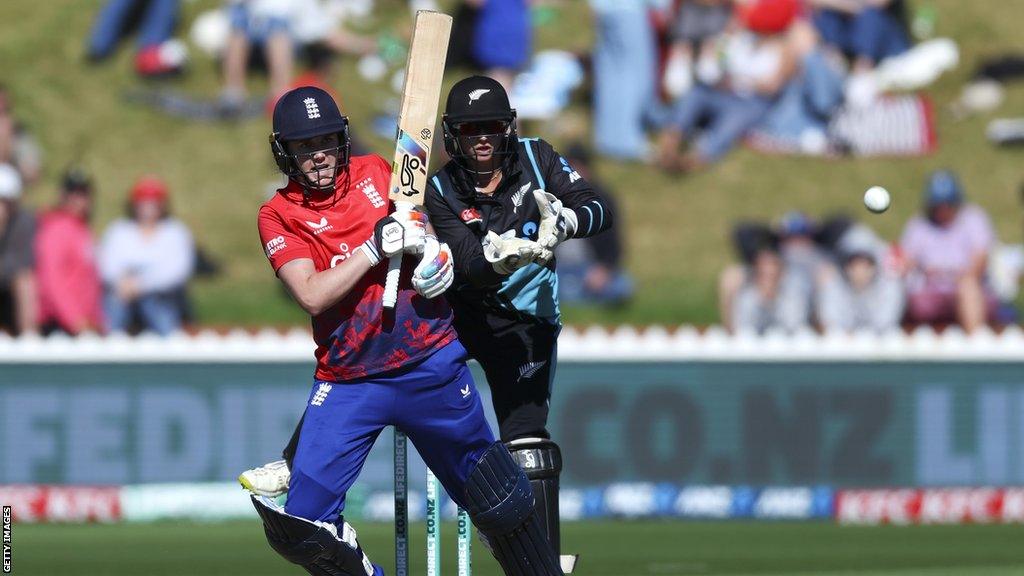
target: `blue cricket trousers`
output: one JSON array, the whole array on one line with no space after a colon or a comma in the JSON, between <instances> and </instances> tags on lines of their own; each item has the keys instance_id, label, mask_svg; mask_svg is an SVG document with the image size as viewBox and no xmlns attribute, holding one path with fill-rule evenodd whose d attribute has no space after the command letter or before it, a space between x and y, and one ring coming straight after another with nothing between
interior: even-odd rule
<instances>
[{"instance_id":1,"label":"blue cricket trousers","mask_svg":"<svg viewBox=\"0 0 1024 576\"><path fill-rule=\"evenodd\" d=\"M349 382L314 381L308 402L292 467L286 512L304 518L335 523L344 509L346 493L355 481L376 438L386 426L395 425L405 433L453 499L463 506L464 485L482 454L495 441L471 374L466 364L467 352L457 339L416 365L398 371Z\"/></svg>"}]
</instances>

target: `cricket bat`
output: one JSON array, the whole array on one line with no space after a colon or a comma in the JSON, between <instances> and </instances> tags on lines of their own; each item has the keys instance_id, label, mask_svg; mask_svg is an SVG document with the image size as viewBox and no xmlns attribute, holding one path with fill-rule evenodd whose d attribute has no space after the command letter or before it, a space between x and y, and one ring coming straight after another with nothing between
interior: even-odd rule
<instances>
[{"instance_id":1,"label":"cricket bat","mask_svg":"<svg viewBox=\"0 0 1024 576\"><path fill-rule=\"evenodd\" d=\"M432 139L433 139L452 22L451 16L433 11L417 11L414 30L409 51L396 138L396 146L389 189L389 198L396 203L396 207L422 206L427 179ZM391 308L396 304L403 253L390 257L383 299L384 307Z\"/></svg>"}]
</instances>

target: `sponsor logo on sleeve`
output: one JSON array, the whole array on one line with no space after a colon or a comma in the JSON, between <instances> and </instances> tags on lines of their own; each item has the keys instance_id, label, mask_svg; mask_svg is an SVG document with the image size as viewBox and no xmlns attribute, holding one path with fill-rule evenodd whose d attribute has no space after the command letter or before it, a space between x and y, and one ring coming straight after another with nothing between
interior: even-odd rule
<instances>
[{"instance_id":1,"label":"sponsor logo on sleeve","mask_svg":"<svg viewBox=\"0 0 1024 576\"><path fill-rule=\"evenodd\" d=\"M570 184L574 183L578 180L581 179L581 175L576 170L572 169L568 162L565 158L559 158L562 165L562 171L563 171L569 174Z\"/></svg>"},{"instance_id":2,"label":"sponsor logo on sleeve","mask_svg":"<svg viewBox=\"0 0 1024 576\"><path fill-rule=\"evenodd\" d=\"M284 237L279 235L267 242L265 248L266 254L268 258L272 256L279 251L287 247Z\"/></svg>"}]
</instances>

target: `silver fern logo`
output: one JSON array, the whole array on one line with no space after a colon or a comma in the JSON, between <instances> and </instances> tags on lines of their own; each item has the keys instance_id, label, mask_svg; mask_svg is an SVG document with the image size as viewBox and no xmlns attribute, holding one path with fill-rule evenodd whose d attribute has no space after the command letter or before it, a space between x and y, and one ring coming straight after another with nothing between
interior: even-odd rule
<instances>
[{"instance_id":1,"label":"silver fern logo","mask_svg":"<svg viewBox=\"0 0 1024 576\"><path fill-rule=\"evenodd\" d=\"M531 378L546 364L546 361L542 361L538 362L529 362L519 367L519 381Z\"/></svg>"},{"instance_id":2,"label":"silver fern logo","mask_svg":"<svg viewBox=\"0 0 1024 576\"><path fill-rule=\"evenodd\" d=\"M481 98L485 94L490 92L490 89L476 89L469 93L469 106L472 106L473 103Z\"/></svg>"},{"instance_id":3,"label":"silver fern logo","mask_svg":"<svg viewBox=\"0 0 1024 576\"><path fill-rule=\"evenodd\" d=\"M513 194L512 199L513 204L514 208L514 214L518 214L518 210L522 205L526 195L530 188L530 184L528 183L521 187L518 191Z\"/></svg>"}]
</instances>

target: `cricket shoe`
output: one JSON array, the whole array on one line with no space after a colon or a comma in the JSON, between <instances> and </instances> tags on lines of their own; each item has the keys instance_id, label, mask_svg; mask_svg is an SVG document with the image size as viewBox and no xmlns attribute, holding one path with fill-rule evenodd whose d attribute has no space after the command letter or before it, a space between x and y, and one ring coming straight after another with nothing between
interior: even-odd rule
<instances>
[{"instance_id":1,"label":"cricket shoe","mask_svg":"<svg viewBox=\"0 0 1024 576\"><path fill-rule=\"evenodd\" d=\"M269 497L276 497L287 492L290 478L290 470L284 460L278 460L259 467L247 470L238 476L238 480L242 487L256 494Z\"/></svg>"}]
</instances>

